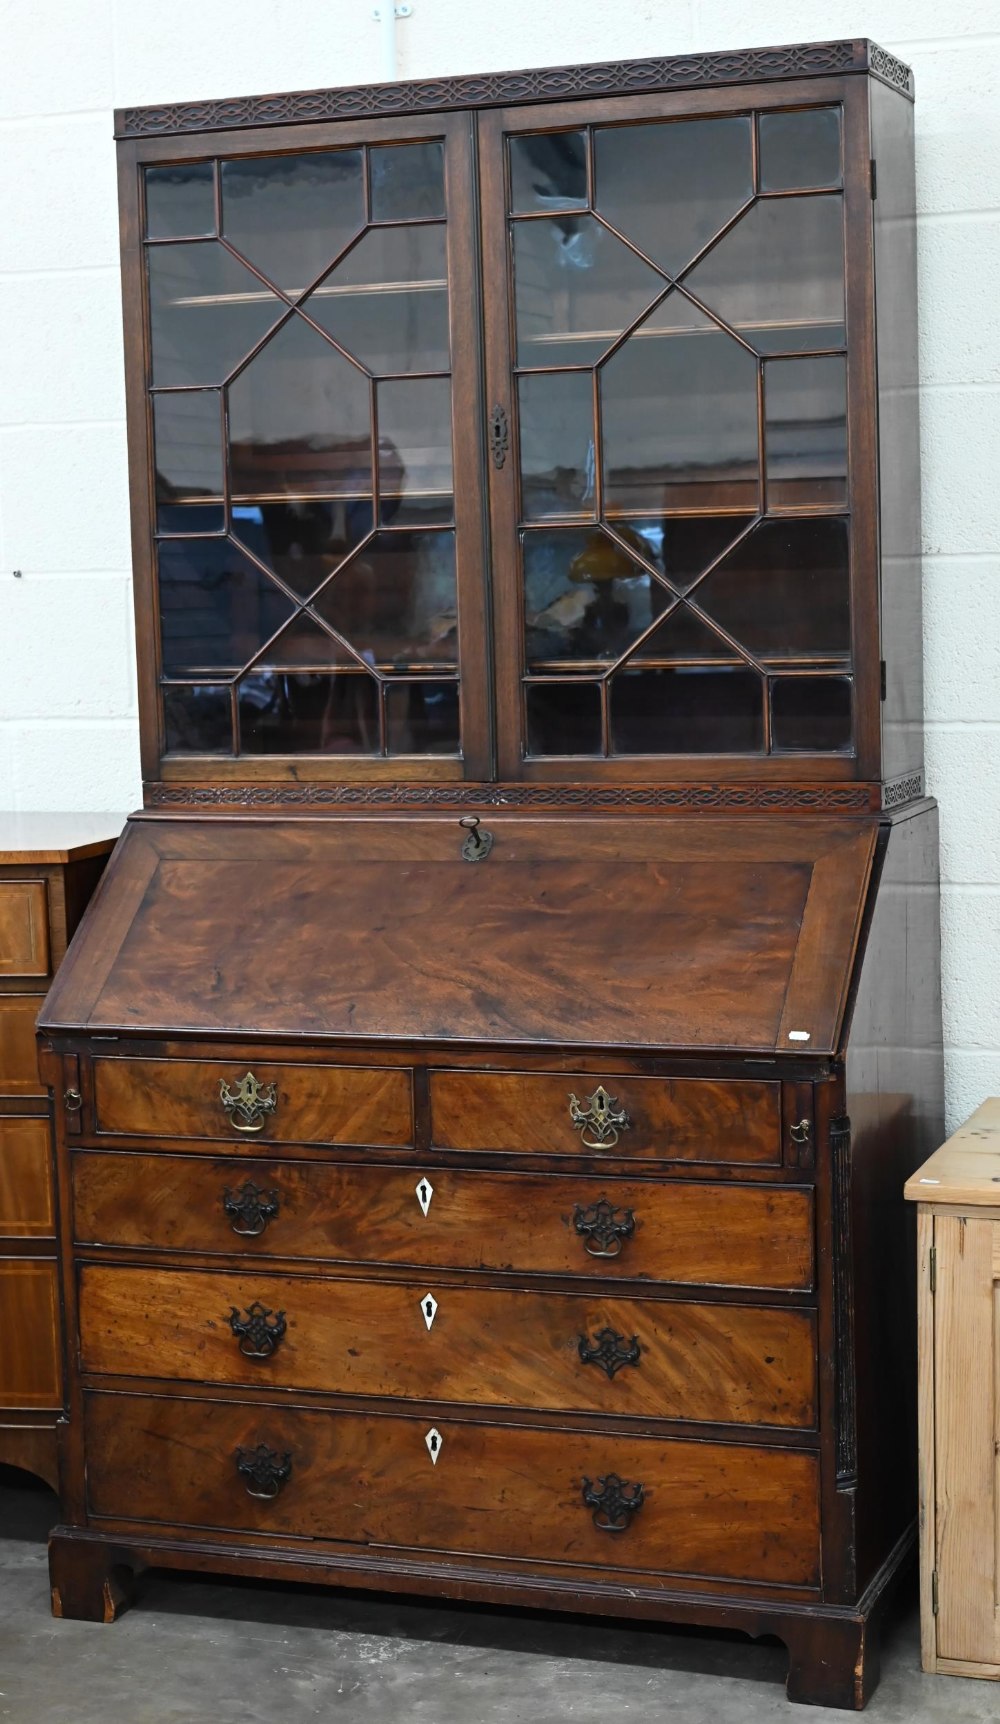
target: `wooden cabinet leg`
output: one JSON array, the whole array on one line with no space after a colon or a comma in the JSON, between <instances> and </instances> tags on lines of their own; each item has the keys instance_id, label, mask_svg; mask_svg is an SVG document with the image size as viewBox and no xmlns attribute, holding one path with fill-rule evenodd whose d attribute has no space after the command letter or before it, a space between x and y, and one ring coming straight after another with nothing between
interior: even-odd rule
<instances>
[{"instance_id":1,"label":"wooden cabinet leg","mask_svg":"<svg viewBox=\"0 0 1000 1724\"><path fill-rule=\"evenodd\" d=\"M876 1623L859 1618L818 1618L788 1626L782 1633L789 1652L789 1669L786 1686L789 1701L849 1710L862 1710L878 1685L880 1670L879 1632Z\"/></svg>"},{"instance_id":2,"label":"wooden cabinet leg","mask_svg":"<svg viewBox=\"0 0 1000 1724\"><path fill-rule=\"evenodd\" d=\"M138 1564L121 1548L95 1540L61 1535L57 1529L49 1540L49 1566L52 1613L56 1618L108 1623L114 1622L131 1604Z\"/></svg>"}]
</instances>

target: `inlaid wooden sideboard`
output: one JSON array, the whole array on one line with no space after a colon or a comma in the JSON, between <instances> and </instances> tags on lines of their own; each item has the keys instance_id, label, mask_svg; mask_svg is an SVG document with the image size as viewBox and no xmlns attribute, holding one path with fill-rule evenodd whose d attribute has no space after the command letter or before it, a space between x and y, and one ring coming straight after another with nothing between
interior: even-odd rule
<instances>
[{"instance_id":1,"label":"inlaid wooden sideboard","mask_svg":"<svg viewBox=\"0 0 1000 1724\"><path fill-rule=\"evenodd\" d=\"M49 1096L38 1074L34 1019L115 842L121 822L111 816L0 813L0 1333L0 1461L37 1473L58 1488L55 1426L63 1407L63 1366Z\"/></svg>"}]
</instances>

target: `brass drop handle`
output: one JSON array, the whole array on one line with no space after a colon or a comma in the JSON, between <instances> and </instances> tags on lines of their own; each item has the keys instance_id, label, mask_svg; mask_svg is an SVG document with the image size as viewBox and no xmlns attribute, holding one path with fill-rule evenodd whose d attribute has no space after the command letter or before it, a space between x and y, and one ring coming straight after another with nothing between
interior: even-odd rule
<instances>
[{"instance_id":1,"label":"brass drop handle","mask_svg":"<svg viewBox=\"0 0 1000 1724\"><path fill-rule=\"evenodd\" d=\"M585 1505L593 1509L592 1521L597 1529L613 1533L620 1533L627 1530L634 1514L640 1510L645 1499L643 1483L627 1481L613 1472L594 1481L585 1477L582 1482L582 1498Z\"/></svg>"},{"instance_id":2,"label":"brass drop handle","mask_svg":"<svg viewBox=\"0 0 1000 1724\"><path fill-rule=\"evenodd\" d=\"M605 1326L591 1338L582 1334L578 1340L578 1352L582 1364L596 1364L612 1381L618 1370L626 1366L639 1366L642 1350L637 1336L633 1335L630 1340L614 1329Z\"/></svg>"},{"instance_id":3,"label":"brass drop handle","mask_svg":"<svg viewBox=\"0 0 1000 1724\"><path fill-rule=\"evenodd\" d=\"M625 1110L618 1107L617 1098L610 1095L601 1084L582 1105L572 1092L568 1098L570 1122L580 1131L583 1145L593 1149L611 1149L618 1141L620 1132L631 1128L632 1123Z\"/></svg>"},{"instance_id":4,"label":"brass drop handle","mask_svg":"<svg viewBox=\"0 0 1000 1724\"><path fill-rule=\"evenodd\" d=\"M584 1247L588 1254L595 1257L614 1258L621 1253L624 1242L634 1234L636 1223L634 1211L630 1208L618 1208L603 1197L595 1203L586 1207L577 1204L574 1209L573 1223L576 1233L583 1238Z\"/></svg>"},{"instance_id":5,"label":"brass drop handle","mask_svg":"<svg viewBox=\"0 0 1000 1724\"><path fill-rule=\"evenodd\" d=\"M239 1351L245 1357L258 1360L270 1358L276 1351L287 1330L286 1316L283 1310L274 1312L258 1301L253 1301L242 1315L238 1307L232 1307L228 1320L233 1334L239 1341Z\"/></svg>"},{"instance_id":6,"label":"brass drop handle","mask_svg":"<svg viewBox=\"0 0 1000 1724\"><path fill-rule=\"evenodd\" d=\"M76 1113L81 1110L83 1099L80 1090L76 1088L68 1088L64 1091L63 1100L65 1110L70 1113Z\"/></svg>"},{"instance_id":7,"label":"brass drop handle","mask_svg":"<svg viewBox=\"0 0 1000 1724\"><path fill-rule=\"evenodd\" d=\"M233 1091L225 1079L220 1080L219 1099L234 1128L244 1132L258 1132L263 1129L266 1118L274 1114L277 1107L276 1085L272 1083L262 1085L249 1070Z\"/></svg>"},{"instance_id":8,"label":"brass drop handle","mask_svg":"<svg viewBox=\"0 0 1000 1724\"><path fill-rule=\"evenodd\" d=\"M237 1474L242 1480L248 1495L259 1500L270 1501L276 1498L292 1473L292 1459L290 1451L281 1454L261 1442L254 1448L237 1447L234 1456Z\"/></svg>"},{"instance_id":9,"label":"brass drop handle","mask_svg":"<svg viewBox=\"0 0 1000 1724\"><path fill-rule=\"evenodd\" d=\"M222 1195L222 1206L225 1213L230 1219L232 1232L242 1237L257 1237L265 1231L270 1221L278 1216L280 1207L278 1190L265 1191L248 1178L236 1193L226 1186Z\"/></svg>"}]
</instances>

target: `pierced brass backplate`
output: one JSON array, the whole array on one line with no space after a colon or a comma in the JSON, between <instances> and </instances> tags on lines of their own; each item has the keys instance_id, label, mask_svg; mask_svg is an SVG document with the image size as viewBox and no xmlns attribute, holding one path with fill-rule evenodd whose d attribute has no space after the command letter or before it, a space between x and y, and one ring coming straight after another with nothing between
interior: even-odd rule
<instances>
[{"instance_id":1,"label":"pierced brass backplate","mask_svg":"<svg viewBox=\"0 0 1000 1724\"><path fill-rule=\"evenodd\" d=\"M220 1101L234 1128L246 1132L262 1131L266 1116L273 1114L278 1103L275 1083L261 1085L252 1072L248 1071L234 1091L230 1089L225 1079L220 1080Z\"/></svg>"},{"instance_id":2,"label":"pierced brass backplate","mask_svg":"<svg viewBox=\"0 0 1000 1724\"><path fill-rule=\"evenodd\" d=\"M569 1096L569 1111L571 1122L580 1131L582 1144L591 1148L612 1148L618 1141L620 1131L630 1129L631 1122L625 1110L617 1108L617 1097L612 1097L600 1084L582 1107L575 1094Z\"/></svg>"}]
</instances>

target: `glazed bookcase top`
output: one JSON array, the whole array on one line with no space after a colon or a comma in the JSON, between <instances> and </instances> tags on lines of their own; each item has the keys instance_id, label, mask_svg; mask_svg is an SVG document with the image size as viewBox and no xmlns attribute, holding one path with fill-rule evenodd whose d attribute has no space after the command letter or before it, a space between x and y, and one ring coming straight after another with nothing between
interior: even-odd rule
<instances>
[{"instance_id":1,"label":"glazed bookcase top","mask_svg":"<svg viewBox=\"0 0 1000 1724\"><path fill-rule=\"evenodd\" d=\"M912 98L915 83L910 67L865 38L839 41L484 74L236 98L129 107L115 111L116 137L133 138L258 126L431 112L459 108L585 98L600 95L674 90L848 73L868 73Z\"/></svg>"}]
</instances>

